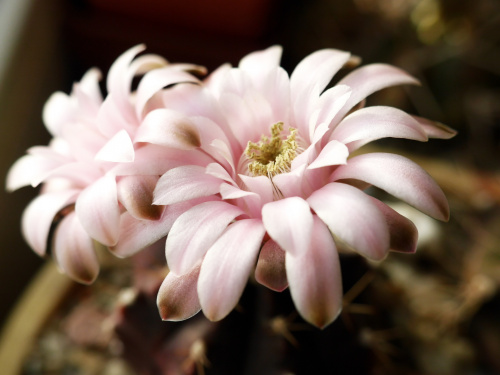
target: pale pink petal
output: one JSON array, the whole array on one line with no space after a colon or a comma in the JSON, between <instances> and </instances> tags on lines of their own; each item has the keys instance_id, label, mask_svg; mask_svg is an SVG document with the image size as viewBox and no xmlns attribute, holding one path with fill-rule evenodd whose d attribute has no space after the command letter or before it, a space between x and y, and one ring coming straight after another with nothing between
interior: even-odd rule
<instances>
[{"instance_id":1,"label":"pale pink petal","mask_svg":"<svg viewBox=\"0 0 500 375\"><path fill-rule=\"evenodd\" d=\"M372 201L370 197L358 189L349 185L340 183L331 183L316 191L306 200L313 210L330 229L334 235L353 250L370 259L377 260L383 259L389 250L389 232L384 215Z\"/></svg>"},{"instance_id":2,"label":"pale pink petal","mask_svg":"<svg viewBox=\"0 0 500 375\"><path fill-rule=\"evenodd\" d=\"M292 170L291 172L279 174L273 177L273 183L275 190L276 195L281 198L286 197L299 196L303 196L302 187L302 182L305 169L306 165L304 164Z\"/></svg>"},{"instance_id":3,"label":"pale pink petal","mask_svg":"<svg viewBox=\"0 0 500 375\"><path fill-rule=\"evenodd\" d=\"M406 253L414 253L417 247L418 231L414 223L394 210L384 203L374 198L371 199L384 215L389 228L390 238L390 247L391 251L403 252Z\"/></svg>"},{"instance_id":4,"label":"pale pink petal","mask_svg":"<svg viewBox=\"0 0 500 375\"><path fill-rule=\"evenodd\" d=\"M296 102L295 98L296 92L312 92L313 88L317 88L317 94L324 90L333 77L350 58L350 53L333 49L324 49L312 53L301 61L294 70L290 78L292 95L294 95L294 102Z\"/></svg>"},{"instance_id":5,"label":"pale pink petal","mask_svg":"<svg viewBox=\"0 0 500 375\"><path fill-rule=\"evenodd\" d=\"M286 274L285 261L285 251L282 250L276 242L271 239L265 243L260 252L257 263L255 273L256 281L272 290L280 292L284 290L288 287L288 282Z\"/></svg>"},{"instance_id":6,"label":"pale pink petal","mask_svg":"<svg viewBox=\"0 0 500 375\"><path fill-rule=\"evenodd\" d=\"M167 235L176 219L182 214L197 204L205 202L207 198L202 198L170 205L164 208L162 217L158 220L141 220L135 218L127 212L123 213L120 220L120 236L117 244L109 248L116 255L120 257L128 257L156 242Z\"/></svg>"},{"instance_id":7,"label":"pale pink petal","mask_svg":"<svg viewBox=\"0 0 500 375\"><path fill-rule=\"evenodd\" d=\"M250 219L237 221L229 226L219 239L214 243L207 253L202 264L198 282L198 294L203 311L206 317L213 321L218 321L230 313L237 303L244 289L248 279L255 265L265 230L260 219Z\"/></svg>"},{"instance_id":8,"label":"pale pink petal","mask_svg":"<svg viewBox=\"0 0 500 375\"><path fill-rule=\"evenodd\" d=\"M249 191L251 191L259 195L262 203L263 204L273 201L273 186L271 180L265 176L258 176L252 177L241 174L239 176Z\"/></svg>"},{"instance_id":9,"label":"pale pink petal","mask_svg":"<svg viewBox=\"0 0 500 375\"><path fill-rule=\"evenodd\" d=\"M135 156L134 147L132 141L130 137L126 131L122 129L111 138L98 152L95 157L96 160L108 161L113 162L133 162Z\"/></svg>"},{"instance_id":10,"label":"pale pink petal","mask_svg":"<svg viewBox=\"0 0 500 375\"><path fill-rule=\"evenodd\" d=\"M254 81L260 81L263 75L267 73L270 70L279 66L280 61L282 52L282 46L272 46L264 50L253 52L247 55L239 61L239 68L244 71L251 76Z\"/></svg>"},{"instance_id":11,"label":"pale pink petal","mask_svg":"<svg viewBox=\"0 0 500 375\"><path fill-rule=\"evenodd\" d=\"M81 225L75 213L71 212L58 225L54 234L54 244L53 249L55 258L59 267L69 276L80 283L87 284L91 284L96 278L99 272L99 263L94 249L92 240Z\"/></svg>"},{"instance_id":12,"label":"pale pink petal","mask_svg":"<svg viewBox=\"0 0 500 375\"><path fill-rule=\"evenodd\" d=\"M220 186L220 193L222 198L226 200L229 199L236 199L244 197L252 196L260 199L260 198L256 193L249 191L241 189L239 187L232 185L224 183L223 182Z\"/></svg>"},{"instance_id":13,"label":"pale pink petal","mask_svg":"<svg viewBox=\"0 0 500 375\"><path fill-rule=\"evenodd\" d=\"M198 297L197 289L197 285L200 269L199 264L187 273L182 275L176 275L171 272L167 275L160 287L157 297L157 303L161 319L167 321L181 321L189 318L198 313L201 309Z\"/></svg>"},{"instance_id":14,"label":"pale pink petal","mask_svg":"<svg viewBox=\"0 0 500 375\"><path fill-rule=\"evenodd\" d=\"M398 138L403 138L421 141L427 141L427 136L424 130L414 118L403 111L392 107L377 106L373 107L369 107L358 110L347 116L336 128L332 134L331 139L335 139L345 144L349 144L348 147L351 152L365 144L378 139L387 137Z\"/></svg>"},{"instance_id":15,"label":"pale pink petal","mask_svg":"<svg viewBox=\"0 0 500 375\"><path fill-rule=\"evenodd\" d=\"M113 95L117 103L118 108L122 114L123 117L129 122L135 122L137 118L136 117L130 102L129 98L131 87L130 87L132 78L135 73L136 72L129 68L132 61L136 55L145 49L145 45L141 44L131 48L122 54L111 66L108 74L106 83L108 92Z\"/></svg>"},{"instance_id":16,"label":"pale pink petal","mask_svg":"<svg viewBox=\"0 0 500 375\"><path fill-rule=\"evenodd\" d=\"M346 85L352 88L352 93L345 106L339 115L342 116L368 96L375 92L388 87L406 84L419 84L418 80L402 70L393 66L385 64L371 64L359 68L350 73L337 83L340 85Z\"/></svg>"},{"instance_id":17,"label":"pale pink petal","mask_svg":"<svg viewBox=\"0 0 500 375\"><path fill-rule=\"evenodd\" d=\"M117 188L118 199L130 214L139 219L154 220L158 220L162 215L164 207L162 206L152 204L153 198L153 192L159 178L154 175L150 176L138 175L133 176L124 176L118 181Z\"/></svg>"},{"instance_id":18,"label":"pale pink petal","mask_svg":"<svg viewBox=\"0 0 500 375\"><path fill-rule=\"evenodd\" d=\"M210 163L206 168L206 173L219 179L227 182L233 185L237 185L233 179L229 174L225 168L218 163Z\"/></svg>"},{"instance_id":19,"label":"pale pink petal","mask_svg":"<svg viewBox=\"0 0 500 375\"><path fill-rule=\"evenodd\" d=\"M328 127L337 114L344 106L351 95L351 88L345 85L336 85L322 93L317 103L317 118L315 122L310 120L309 127L310 140L315 141L319 136L315 134L319 124L326 124Z\"/></svg>"},{"instance_id":20,"label":"pale pink petal","mask_svg":"<svg viewBox=\"0 0 500 375\"><path fill-rule=\"evenodd\" d=\"M109 138L121 130L126 130L130 134L134 134L137 124L137 120L128 120L124 117L124 113L117 107L115 96L111 93L109 93L99 109L96 120L96 126L103 135Z\"/></svg>"},{"instance_id":21,"label":"pale pink petal","mask_svg":"<svg viewBox=\"0 0 500 375\"><path fill-rule=\"evenodd\" d=\"M327 227L318 217L314 216L313 232L307 251L299 254L286 253L286 269L291 295L298 312L307 321L320 328L324 328L336 319L342 309L342 283L338 253L330 232Z\"/></svg>"},{"instance_id":22,"label":"pale pink petal","mask_svg":"<svg viewBox=\"0 0 500 375\"><path fill-rule=\"evenodd\" d=\"M58 177L64 178L70 180L75 186L84 187L92 183L97 179L101 177L102 173L95 165L84 162L69 162L46 172L47 173L37 176L32 181L32 186L35 187L46 180Z\"/></svg>"},{"instance_id":23,"label":"pale pink petal","mask_svg":"<svg viewBox=\"0 0 500 375\"><path fill-rule=\"evenodd\" d=\"M448 139L453 137L458 133L455 130L441 123L417 116L412 116L420 125L422 127L429 138Z\"/></svg>"},{"instance_id":24,"label":"pale pink petal","mask_svg":"<svg viewBox=\"0 0 500 375\"><path fill-rule=\"evenodd\" d=\"M305 252L309 247L313 223L313 216L307 202L301 198L297 197L290 197L266 204L262 209L262 220L269 236L285 251L295 254L299 254Z\"/></svg>"},{"instance_id":25,"label":"pale pink petal","mask_svg":"<svg viewBox=\"0 0 500 375\"><path fill-rule=\"evenodd\" d=\"M131 175L162 175L173 168L185 165L197 165L204 166L214 161L213 158L198 149L188 151L170 148L166 148L162 146L151 144L143 144L135 150L135 159L133 163L121 163L110 169L110 173L118 176Z\"/></svg>"},{"instance_id":26,"label":"pale pink petal","mask_svg":"<svg viewBox=\"0 0 500 375\"><path fill-rule=\"evenodd\" d=\"M106 175L95 182L82 191L76 202L75 209L77 215L82 225L90 236L99 242L107 246L115 245L118 240L120 221L120 210L117 195L117 188L115 178L109 175Z\"/></svg>"},{"instance_id":27,"label":"pale pink petal","mask_svg":"<svg viewBox=\"0 0 500 375\"><path fill-rule=\"evenodd\" d=\"M168 109L157 109L148 114L139 128L134 141L137 142L147 142L164 146L185 150L191 150L201 146L201 142L200 135L196 126L192 123L188 117L178 112Z\"/></svg>"},{"instance_id":28,"label":"pale pink petal","mask_svg":"<svg viewBox=\"0 0 500 375\"><path fill-rule=\"evenodd\" d=\"M64 192L50 193L41 194L32 201L26 208L23 213L21 221L21 227L23 235L30 247L40 256L44 256L46 252L49 233L57 213L69 204L73 203L75 198L79 190L69 190Z\"/></svg>"},{"instance_id":29,"label":"pale pink petal","mask_svg":"<svg viewBox=\"0 0 500 375\"><path fill-rule=\"evenodd\" d=\"M144 109L148 101L152 98L154 94L166 87L175 84L183 82L197 83L200 81L193 76L173 66L168 66L159 69L155 69L147 73L141 80L137 88L136 105L135 104L137 118L142 118L144 114Z\"/></svg>"},{"instance_id":30,"label":"pale pink petal","mask_svg":"<svg viewBox=\"0 0 500 375\"><path fill-rule=\"evenodd\" d=\"M212 195L218 193L222 180L205 173L205 167L190 165L186 165L172 169L164 174L159 180L156 188L154 192L154 204L167 205L195 198Z\"/></svg>"},{"instance_id":31,"label":"pale pink petal","mask_svg":"<svg viewBox=\"0 0 500 375\"><path fill-rule=\"evenodd\" d=\"M37 186L42 178L50 171L60 166L64 161L62 158L41 156L28 154L21 157L13 164L8 172L6 180L6 189L9 191L13 191L28 185Z\"/></svg>"},{"instance_id":32,"label":"pale pink petal","mask_svg":"<svg viewBox=\"0 0 500 375\"><path fill-rule=\"evenodd\" d=\"M241 209L236 206L220 201L201 203L179 216L173 225L167 238L166 245L166 256L169 267L172 272L178 275L184 274L203 258L206 252L219 237L233 219L244 213Z\"/></svg>"},{"instance_id":33,"label":"pale pink petal","mask_svg":"<svg viewBox=\"0 0 500 375\"><path fill-rule=\"evenodd\" d=\"M91 68L86 72L82 78L79 83L80 88L89 98L91 100L95 103L102 103L103 98L102 97L101 90L99 84L102 78L102 74L100 70L96 68Z\"/></svg>"},{"instance_id":34,"label":"pale pink petal","mask_svg":"<svg viewBox=\"0 0 500 375\"><path fill-rule=\"evenodd\" d=\"M357 179L376 186L386 191L396 197L406 202L425 213L437 219L445 221L449 219L449 208L445 195L433 179L417 164L402 156L394 154L380 153L370 153L354 157L349 160L347 165L343 166L339 166L331 176L332 180L349 179Z\"/></svg>"},{"instance_id":35,"label":"pale pink petal","mask_svg":"<svg viewBox=\"0 0 500 375\"><path fill-rule=\"evenodd\" d=\"M308 169L313 169L328 166L346 164L347 162L347 158L349 155L349 151L347 147L342 143L335 140L332 140L323 147L320 153L317 157L308 167Z\"/></svg>"},{"instance_id":36,"label":"pale pink petal","mask_svg":"<svg viewBox=\"0 0 500 375\"><path fill-rule=\"evenodd\" d=\"M64 93L60 92L54 92L49 98L46 102L43 108L42 118L45 125L48 131L54 136L60 135L60 129L63 124L70 120L73 115L71 97Z\"/></svg>"}]
</instances>

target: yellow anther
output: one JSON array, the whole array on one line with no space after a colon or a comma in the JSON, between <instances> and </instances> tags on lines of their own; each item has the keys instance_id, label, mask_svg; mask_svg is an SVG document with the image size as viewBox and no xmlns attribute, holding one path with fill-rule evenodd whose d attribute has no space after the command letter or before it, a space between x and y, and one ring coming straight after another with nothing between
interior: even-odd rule
<instances>
[{"instance_id":1,"label":"yellow anther","mask_svg":"<svg viewBox=\"0 0 500 375\"><path fill-rule=\"evenodd\" d=\"M258 143L249 142L245 151L245 155L252 161L248 167L250 173L254 176L258 176L262 175L272 177L278 174L290 171L291 163L293 159L297 156L297 149L298 147L296 139L297 135L297 130L293 128L289 128L289 136L284 140L280 137L283 130L283 123L279 122L271 126L271 138L263 135Z\"/></svg>"}]
</instances>

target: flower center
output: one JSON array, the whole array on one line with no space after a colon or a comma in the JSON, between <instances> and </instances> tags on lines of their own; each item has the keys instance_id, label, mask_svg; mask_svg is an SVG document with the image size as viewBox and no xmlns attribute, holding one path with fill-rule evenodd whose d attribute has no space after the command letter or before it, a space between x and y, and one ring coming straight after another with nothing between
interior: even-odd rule
<instances>
[{"instance_id":1,"label":"flower center","mask_svg":"<svg viewBox=\"0 0 500 375\"><path fill-rule=\"evenodd\" d=\"M297 136L297 130L293 128L289 128L289 134L286 139L282 139L281 134L283 131L283 123L279 122L271 126L271 138L263 135L258 143L249 142L245 150L245 154L251 162L248 166L249 172L254 176L265 176L272 177L278 174L290 171L291 163L293 159L297 156L297 150L298 146L296 138Z\"/></svg>"}]
</instances>

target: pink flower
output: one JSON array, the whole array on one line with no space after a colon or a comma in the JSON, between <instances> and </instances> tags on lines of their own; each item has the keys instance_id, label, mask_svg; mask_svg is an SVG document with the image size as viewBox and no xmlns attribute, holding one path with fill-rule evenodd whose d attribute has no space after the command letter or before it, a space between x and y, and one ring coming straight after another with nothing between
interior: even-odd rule
<instances>
[{"instance_id":1,"label":"pink flower","mask_svg":"<svg viewBox=\"0 0 500 375\"><path fill-rule=\"evenodd\" d=\"M173 162L160 163L174 151L162 148L162 158L158 159L155 170L143 170L144 160L158 154L156 145L148 147L140 143L139 124L153 120L148 116L155 112L154 98L167 86L183 82L198 83L197 79L184 70L201 70L198 66L183 64L170 64L158 55L144 55L133 59L145 46L139 45L125 52L111 67L107 80L108 96L103 100L99 87L100 73L97 69L89 70L80 82L75 83L70 96L60 92L53 94L45 105L43 117L47 130L54 136L49 145L33 147L12 166L7 179L7 190L14 190L27 185L37 186L42 183L41 194L26 208L22 220L22 231L29 245L42 257L46 254L50 231L55 227L52 246L54 256L60 268L71 277L83 283L91 283L97 276L99 267L94 248L94 239L105 246L117 246L120 238L124 244L131 237L135 239L134 247L140 248L165 235L169 227L168 221L175 217L176 212L189 205L170 207L168 218L162 219L165 207L152 205L152 193L159 176L166 171ZM145 220L156 220L159 224L147 226L149 236L136 237L137 232L142 232L140 223ZM169 146L186 148L186 140L173 138ZM133 77L144 74L135 93L131 88ZM171 125L171 133L175 135L175 125Z\"/></svg>"},{"instance_id":2,"label":"pink flower","mask_svg":"<svg viewBox=\"0 0 500 375\"><path fill-rule=\"evenodd\" d=\"M331 88L326 89L331 79L351 58L349 53L331 49L318 51L305 58L289 77L279 65L281 47L272 47L243 57L238 68L223 66L211 75L202 86L184 85L162 93L164 105L177 113L185 113L185 123L200 133L201 149L211 159L185 163L168 171L159 179L154 192L154 204L172 205L204 198L203 203L195 204L174 221L166 241L166 256L170 271L159 291L158 302L162 318L169 320L182 320L194 315L201 309L210 320L221 320L235 307L252 272L259 283L279 292L289 287L295 305L304 319L319 327L325 327L337 317L342 307L342 290L338 250L340 244L372 260L382 260L390 250L408 252L416 251L417 231L413 223L361 189L373 184L438 220L447 220L449 213L447 201L441 189L420 167L402 156L385 153L351 154L367 143L387 136L425 141L430 137L449 138L455 134L450 129L391 107L363 107L365 97L388 86L418 83L413 77L394 67L382 64L368 65L353 71ZM169 136L158 134L158 138L148 137L151 144Z\"/></svg>"}]
</instances>

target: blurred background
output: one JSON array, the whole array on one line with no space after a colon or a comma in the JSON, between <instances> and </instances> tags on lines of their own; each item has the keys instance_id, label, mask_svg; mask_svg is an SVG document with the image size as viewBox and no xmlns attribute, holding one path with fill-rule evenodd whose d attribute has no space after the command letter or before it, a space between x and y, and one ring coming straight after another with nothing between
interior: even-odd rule
<instances>
[{"instance_id":1,"label":"blurred background","mask_svg":"<svg viewBox=\"0 0 500 375\"><path fill-rule=\"evenodd\" d=\"M124 51L137 43L146 43L148 52L160 54L173 62L191 62L206 66L210 70L227 61L235 64L248 52L278 43L284 47L283 65L289 72L306 55L320 48L336 48L350 51L363 58L363 63L384 62L399 66L420 79L423 87L386 90L370 98L368 105L380 103L396 106L414 114L440 121L459 131L458 136L449 141L432 141L426 144L414 142L386 142L387 146L457 164L481 173L497 173L500 153L500 5L498 0L262 0L172 0L166 1L144 0L0 0L0 175L3 182L9 167L32 145L47 144L49 136L42 124L41 115L44 102L56 89L69 93L73 82L79 80L86 70L94 66L106 73L112 62ZM42 262L26 245L20 233L20 218L24 208L36 193L35 189L25 188L12 194L0 189L0 324Z\"/></svg>"}]
</instances>

